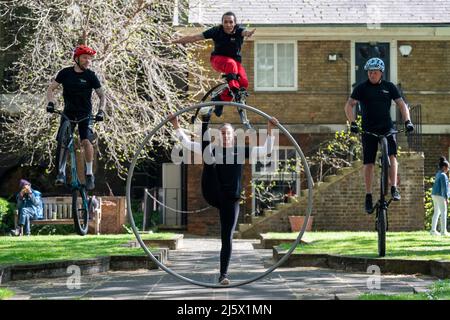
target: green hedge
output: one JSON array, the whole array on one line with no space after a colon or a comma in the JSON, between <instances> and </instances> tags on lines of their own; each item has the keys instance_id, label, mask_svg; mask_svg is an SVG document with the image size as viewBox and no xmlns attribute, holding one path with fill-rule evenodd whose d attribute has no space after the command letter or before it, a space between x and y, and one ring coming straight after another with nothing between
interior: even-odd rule
<instances>
[{"instance_id":1,"label":"green hedge","mask_svg":"<svg viewBox=\"0 0 450 320\"><path fill-rule=\"evenodd\" d=\"M0 198L0 234L5 234L9 232L10 230L14 228L14 212L16 208L16 207L15 203L8 202L5 198Z\"/></svg>"}]
</instances>

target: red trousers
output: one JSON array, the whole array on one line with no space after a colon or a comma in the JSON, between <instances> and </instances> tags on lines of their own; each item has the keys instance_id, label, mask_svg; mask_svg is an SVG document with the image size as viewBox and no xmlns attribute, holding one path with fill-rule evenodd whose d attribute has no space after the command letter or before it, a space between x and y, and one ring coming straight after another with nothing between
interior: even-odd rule
<instances>
[{"instance_id":1,"label":"red trousers","mask_svg":"<svg viewBox=\"0 0 450 320\"><path fill-rule=\"evenodd\" d=\"M242 87L246 89L248 88L248 80L246 72L244 68L241 63L229 57L217 55L213 55L210 60L212 67L217 71L226 74L233 73L239 75L239 80L232 80L228 81L229 87L232 89L236 88L238 89ZM233 96L229 95L229 90L225 90L221 95L221 101L231 101Z\"/></svg>"}]
</instances>

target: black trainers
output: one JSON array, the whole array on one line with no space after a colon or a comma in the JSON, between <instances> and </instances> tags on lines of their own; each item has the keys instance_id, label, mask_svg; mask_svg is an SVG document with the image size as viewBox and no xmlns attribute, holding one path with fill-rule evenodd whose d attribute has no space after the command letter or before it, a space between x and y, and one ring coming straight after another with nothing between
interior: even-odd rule
<instances>
[{"instance_id":1,"label":"black trainers","mask_svg":"<svg viewBox=\"0 0 450 320\"><path fill-rule=\"evenodd\" d=\"M401 196L399 192L397 187L395 186L391 186L391 194L394 201L399 201L401 200Z\"/></svg>"},{"instance_id":2,"label":"black trainers","mask_svg":"<svg viewBox=\"0 0 450 320\"><path fill-rule=\"evenodd\" d=\"M231 94L234 100L234 102L244 104L246 104L246 99L249 95L246 89L242 87L238 89L236 88L234 88L231 92Z\"/></svg>"},{"instance_id":3,"label":"black trainers","mask_svg":"<svg viewBox=\"0 0 450 320\"><path fill-rule=\"evenodd\" d=\"M369 214L371 214L373 211L373 207L372 194L366 194L365 203L365 211Z\"/></svg>"},{"instance_id":4,"label":"black trainers","mask_svg":"<svg viewBox=\"0 0 450 320\"><path fill-rule=\"evenodd\" d=\"M217 117L219 117L221 116L223 112L223 107L225 106L221 105L216 105L214 109L214 112ZM219 95L215 96L210 100L213 101L222 101Z\"/></svg>"},{"instance_id":5,"label":"black trainers","mask_svg":"<svg viewBox=\"0 0 450 320\"><path fill-rule=\"evenodd\" d=\"M89 190L93 190L95 187L95 179L93 175L86 175L86 189Z\"/></svg>"},{"instance_id":6,"label":"black trainers","mask_svg":"<svg viewBox=\"0 0 450 320\"><path fill-rule=\"evenodd\" d=\"M230 284L230 280L229 280L227 275L226 274L224 275L220 275L219 280L219 284L224 285L228 285Z\"/></svg>"},{"instance_id":7,"label":"black trainers","mask_svg":"<svg viewBox=\"0 0 450 320\"><path fill-rule=\"evenodd\" d=\"M55 181L55 185L58 186L64 185L66 181L66 177L65 177L64 173L58 173Z\"/></svg>"}]
</instances>

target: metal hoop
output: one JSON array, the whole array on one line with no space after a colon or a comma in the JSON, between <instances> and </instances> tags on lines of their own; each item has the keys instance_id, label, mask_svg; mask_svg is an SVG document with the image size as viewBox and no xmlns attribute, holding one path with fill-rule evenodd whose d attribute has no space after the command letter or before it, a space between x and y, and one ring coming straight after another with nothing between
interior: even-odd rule
<instances>
[{"instance_id":1,"label":"metal hoop","mask_svg":"<svg viewBox=\"0 0 450 320\"><path fill-rule=\"evenodd\" d=\"M300 156L305 172L308 184L308 201L306 218L296 240L286 254L276 263L270 267L264 272L252 278L238 282L225 286L218 284L214 284L197 281L183 276L172 270L156 259L156 257L152 254L143 241L135 225L131 209L131 184L134 171L138 158L144 147L157 131L169 121L170 117L168 116L149 133L137 150L129 168L126 187L127 214L130 220L132 229L137 239L144 251L150 258L154 262L162 269L173 276L183 281L196 285L208 288L224 288L237 287L251 283L264 277L272 272L286 261L300 242L305 231L310 216L312 212L312 194L313 182L307 161L300 147L292 136L281 124L277 123L277 126L293 145ZM269 120L273 118L255 107L233 102L221 102L207 102L186 107L176 112L173 116L178 116L189 111L204 107L222 105L242 108L253 112Z\"/></svg>"},{"instance_id":2,"label":"metal hoop","mask_svg":"<svg viewBox=\"0 0 450 320\"><path fill-rule=\"evenodd\" d=\"M176 213L196 213L205 211L211 208L212 208L212 206L208 206L201 209L195 210L183 211L185 210L178 210L165 205L165 204L161 202L158 200L145 189L145 191L143 191L157 203L166 209L168 209Z\"/></svg>"}]
</instances>

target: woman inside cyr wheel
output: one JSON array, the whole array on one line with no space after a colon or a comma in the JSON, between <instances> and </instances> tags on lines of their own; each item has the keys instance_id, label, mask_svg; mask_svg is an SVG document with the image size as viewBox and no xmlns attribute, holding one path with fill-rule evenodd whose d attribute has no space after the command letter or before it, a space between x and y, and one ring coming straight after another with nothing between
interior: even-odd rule
<instances>
[{"instance_id":1,"label":"woman inside cyr wheel","mask_svg":"<svg viewBox=\"0 0 450 320\"><path fill-rule=\"evenodd\" d=\"M219 210L220 220L222 248L220 254L220 268L219 283L223 285L228 285L230 281L227 273L232 250L232 243L233 235L239 214L239 204L242 188L242 180L243 166L245 158L249 158L253 161L257 156L260 157L270 154L272 151L274 140L272 133L272 129L277 125L278 121L273 117L267 124L267 131L268 135L266 140L264 146L255 146L237 145L234 140L235 134L234 130L231 124L225 123L219 128L220 132L220 144L212 149L211 142L211 134L208 126L210 118L210 114L202 113L202 143L194 142L186 135L179 125L177 117L172 116L170 120L176 131L176 135L184 147L197 153L203 155L202 188L202 192L203 196L208 203Z\"/></svg>"}]
</instances>

